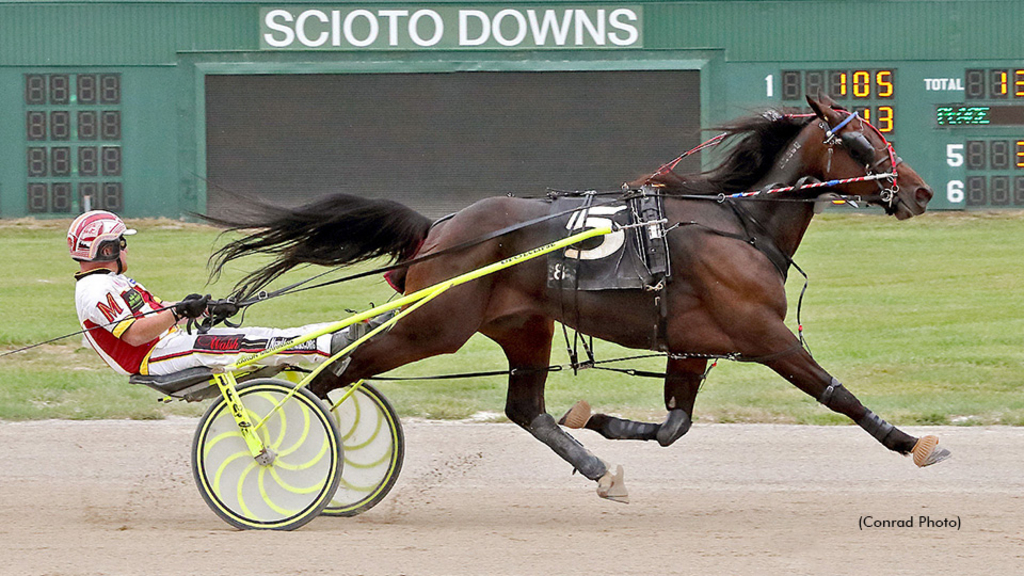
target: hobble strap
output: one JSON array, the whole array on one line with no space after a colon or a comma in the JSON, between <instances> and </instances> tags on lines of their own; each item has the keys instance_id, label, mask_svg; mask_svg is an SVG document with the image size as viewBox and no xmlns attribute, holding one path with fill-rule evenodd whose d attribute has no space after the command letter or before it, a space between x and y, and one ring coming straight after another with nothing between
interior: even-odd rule
<instances>
[{"instance_id":1,"label":"hobble strap","mask_svg":"<svg viewBox=\"0 0 1024 576\"><path fill-rule=\"evenodd\" d=\"M830 383L816 400L820 403L831 409L833 409L831 402L836 393L845 389L842 384L837 379L833 377Z\"/></svg>"}]
</instances>

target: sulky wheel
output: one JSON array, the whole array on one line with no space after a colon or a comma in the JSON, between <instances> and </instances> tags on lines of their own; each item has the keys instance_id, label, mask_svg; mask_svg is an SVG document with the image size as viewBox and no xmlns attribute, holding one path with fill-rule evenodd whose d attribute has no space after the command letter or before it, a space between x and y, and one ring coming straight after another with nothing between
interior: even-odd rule
<instances>
[{"instance_id":1,"label":"sulky wheel","mask_svg":"<svg viewBox=\"0 0 1024 576\"><path fill-rule=\"evenodd\" d=\"M308 390L300 389L269 417L256 432L273 457L271 462L262 465L253 458L224 397L218 397L199 422L192 446L192 464L195 480L204 499L213 511L228 523L238 528L288 530L300 527L321 513L337 490L342 474L343 450L337 425L325 405ZM259 379L241 384L236 391L254 427L293 389L294 385L279 380Z\"/></svg>"},{"instance_id":2,"label":"sulky wheel","mask_svg":"<svg viewBox=\"0 0 1024 576\"><path fill-rule=\"evenodd\" d=\"M349 397L339 404L339 400L350 391L351 387L342 388L328 393L332 404L331 413L338 423L344 447L345 463L341 483L333 499L322 514L336 516L354 516L370 509L383 500L398 479L404 456L404 435L398 415L382 393L364 382Z\"/></svg>"}]
</instances>

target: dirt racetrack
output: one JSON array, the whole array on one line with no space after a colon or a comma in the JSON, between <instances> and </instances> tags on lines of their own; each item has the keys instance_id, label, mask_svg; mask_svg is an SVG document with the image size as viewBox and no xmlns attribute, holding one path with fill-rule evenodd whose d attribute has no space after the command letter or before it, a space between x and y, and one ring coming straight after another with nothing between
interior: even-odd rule
<instances>
[{"instance_id":1,"label":"dirt racetrack","mask_svg":"<svg viewBox=\"0 0 1024 576\"><path fill-rule=\"evenodd\" d=\"M1024 428L912 428L910 433L937 432L954 458L925 470L883 449L858 428L766 425L697 425L673 447L663 449L652 443L610 442L587 430L576 435L598 455L624 465L632 503L626 506L598 499L592 483L570 473L569 467L526 433L508 424L406 422L407 463L397 486L384 503L357 518L319 518L294 533L240 531L228 527L206 507L193 483L187 456L196 420L175 419L151 422L131 421L0 423L0 574L20 575L395 575L526 574L583 575L740 574L903 575L1024 574ZM874 520L913 521L912 527L859 527L867 515ZM921 516L951 524L956 526L921 526Z\"/></svg>"}]
</instances>

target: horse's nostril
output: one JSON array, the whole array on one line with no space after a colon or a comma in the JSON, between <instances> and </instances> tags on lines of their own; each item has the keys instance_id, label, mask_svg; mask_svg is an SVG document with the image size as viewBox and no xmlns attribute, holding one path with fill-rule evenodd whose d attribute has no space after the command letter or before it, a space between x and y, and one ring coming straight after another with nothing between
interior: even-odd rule
<instances>
[{"instance_id":1,"label":"horse's nostril","mask_svg":"<svg viewBox=\"0 0 1024 576\"><path fill-rule=\"evenodd\" d=\"M926 205L933 197L934 193L930 188L926 187L919 187L915 193L915 198L920 205Z\"/></svg>"}]
</instances>

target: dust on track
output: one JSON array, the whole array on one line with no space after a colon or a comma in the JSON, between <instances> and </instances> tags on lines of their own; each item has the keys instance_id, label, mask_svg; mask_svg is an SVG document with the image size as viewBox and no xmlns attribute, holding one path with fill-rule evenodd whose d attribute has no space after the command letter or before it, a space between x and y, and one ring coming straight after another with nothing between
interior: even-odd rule
<instances>
[{"instance_id":1,"label":"dust on track","mask_svg":"<svg viewBox=\"0 0 1024 576\"><path fill-rule=\"evenodd\" d=\"M593 486L528 434L511 425L406 421L407 460L397 487L380 506L356 518L319 518L294 533L237 531L224 524L205 506L192 481L188 454L196 419L174 418L162 421L0 422L0 542L0 575L341 574L391 575L530 574L853 574L1017 574L1024 558L1024 428L910 428L911 434L937 433L954 458L929 469L916 469L909 460L890 453L857 428L771 425L697 425L674 446L664 449L650 443L610 442L586 430L576 435L601 458L624 465L632 503L626 506L597 499ZM914 527L859 529L865 515L878 520L914 520ZM921 517L958 520L959 528L919 526Z\"/></svg>"}]
</instances>

